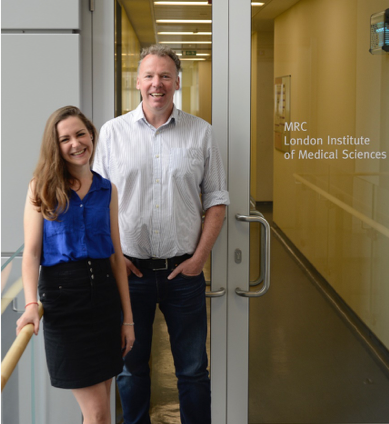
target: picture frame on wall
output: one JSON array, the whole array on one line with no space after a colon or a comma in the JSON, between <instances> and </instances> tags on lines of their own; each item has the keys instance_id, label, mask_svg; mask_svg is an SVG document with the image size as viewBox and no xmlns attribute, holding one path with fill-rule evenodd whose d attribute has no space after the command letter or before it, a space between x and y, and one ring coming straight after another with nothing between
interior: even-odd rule
<instances>
[{"instance_id":1,"label":"picture frame on wall","mask_svg":"<svg viewBox=\"0 0 389 424\"><path fill-rule=\"evenodd\" d=\"M289 152L290 148L289 144L290 138L290 130L284 125L290 122L290 100L291 78L290 74L288 76L275 77L274 90L274 144L276 149L285 152Z\"/></svg>"}]
</instances>

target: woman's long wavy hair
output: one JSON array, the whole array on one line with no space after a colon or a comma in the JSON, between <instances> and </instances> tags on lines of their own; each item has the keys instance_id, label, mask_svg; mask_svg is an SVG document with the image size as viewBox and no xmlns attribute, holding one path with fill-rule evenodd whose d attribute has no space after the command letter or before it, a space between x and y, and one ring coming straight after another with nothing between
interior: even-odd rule
<instances>
[{"instance_id":1,"label":"woman's long wavy hair","mask_svg":"<svg viewBox=\"0 0 389 424\"><path fill-rule=\"evenodd\" d=\"M34 187L32 202L42 214L45 219L53 221L58 219L59 214L67 211L69 204L70 189L72 185L81 183L78 179L70 174L67 168L66 162L61 155L57 127L59 122L73 116L79 118L92 136L93 151L90 160L90 165L92 165L98 136L97 131L92 123L77 107L71 106L65 106L55 111L48 119L43 135L39 159L33 175Z\"/></svg>"}]
</instances>

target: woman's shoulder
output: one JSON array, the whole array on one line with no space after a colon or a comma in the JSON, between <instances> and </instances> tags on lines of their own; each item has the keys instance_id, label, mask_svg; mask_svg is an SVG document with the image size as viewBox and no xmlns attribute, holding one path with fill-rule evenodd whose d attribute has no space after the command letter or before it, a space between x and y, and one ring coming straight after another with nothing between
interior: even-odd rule
<instances>
[{"instance_id":1,"label":"woman's shoulder","mask_svg":"<svg viewBox=\"0 0 389 424\"><path fill-rule=\"evenodd\" d=\"M31 179L28 185L28 192L31 194L35 194L37 183L37 181L35 177Z\"/></svg>"}]
</instances>

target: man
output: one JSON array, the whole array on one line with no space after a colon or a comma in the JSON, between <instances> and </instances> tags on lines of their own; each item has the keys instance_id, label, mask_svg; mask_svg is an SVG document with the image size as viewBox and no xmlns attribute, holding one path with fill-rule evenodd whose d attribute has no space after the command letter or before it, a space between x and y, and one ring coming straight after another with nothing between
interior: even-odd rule
<instances>
[{"instance_id":1,"label":"man","mask_svg":"<svg viewBox=\"0 0 389 424\"><path fill-rule=\"evenodd\" d=\"M149 361L151 348L152 328L157 302L167 324L178 383L181 419L182 424L207 424L211 422L210 403L210 385L207 367L206 340L207 325L203 268L222 226L229 199L221 157L212 135L212 127L205 121L176 109L173 102L174 93L179 87L180 60L174 52L165 46L152 46L142 52L138 70L137 85L143 100L137 109L108 122L103 126L93 168L116 184L119 194L119 221L122 249L126 259L135 327L136 340L130 353L125 357L123 370L117 380L123 408L125 424L149 424L150 388ZM205 217L202 230L202 213L204 209Z\"/></svg>"}]
</instances>

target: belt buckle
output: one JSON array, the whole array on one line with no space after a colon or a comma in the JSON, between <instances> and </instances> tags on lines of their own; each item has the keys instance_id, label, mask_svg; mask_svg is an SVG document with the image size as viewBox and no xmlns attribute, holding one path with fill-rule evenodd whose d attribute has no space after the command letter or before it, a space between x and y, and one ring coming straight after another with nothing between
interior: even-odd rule
<instances>
[{"instance_id":1,"label":"belt buckle","mask_svg":"<svg viewBox=\"0 0 389 424\"><path fill-rule=\"evenodd\" d=\"M154 271L161 270L167 270L168 268L168 259L152 258L152 260L164 260L165 262L165 266L161 268L155 268L151 269Z\"/></svg>"}]
</instances>

